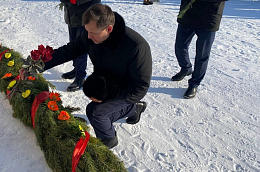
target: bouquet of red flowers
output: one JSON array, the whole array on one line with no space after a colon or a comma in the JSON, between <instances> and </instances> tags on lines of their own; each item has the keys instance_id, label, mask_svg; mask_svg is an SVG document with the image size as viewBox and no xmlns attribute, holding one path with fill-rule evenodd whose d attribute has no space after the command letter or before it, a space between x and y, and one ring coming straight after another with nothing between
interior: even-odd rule
<instances>
[{"instance_id":1,"label":"bouquet of red flowers","mask_svg":"<svg viewBox=\"0 0 260 172\"><path fill-rule=\"evenodd\" d=\"M44 70L44 62L46 62L52 59L52 53L54 52L53 48L47 45L46 48L42 45L39 45L38 48L38 50L33 50L31 51L31 55L28 56L27 59L22 59L23 63L23 65L22 66L25 72L24 75L27 76L33 76L37 78L37 74L40 73L42 73Z\"/></svg>"}]
</instances>

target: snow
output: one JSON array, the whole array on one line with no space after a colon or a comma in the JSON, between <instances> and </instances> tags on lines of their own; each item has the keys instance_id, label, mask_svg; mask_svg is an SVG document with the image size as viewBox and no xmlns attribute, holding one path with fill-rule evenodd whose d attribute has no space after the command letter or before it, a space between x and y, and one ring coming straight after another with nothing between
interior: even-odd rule
<instances>
[{"instance_id":1,"label":"snow","mask_svg":"<svg viewBox=\"0 0 260 172\"><path fill-rule=\"evenodd\" d=\"M127 25L140 33L150 43L153 59L153 69L151 86L147 95L143 100L148 103L148 107L142 115L140 122L135 125L127 125L124 119L118 121L114 124L119 138L119 145L111 150L124 162L129 172L216 171L260 171L260 117L259 113L260 95L260 72L260 0L235 0L227 1L220 29L217 33L212 49L207 73L194 99L183 99L182 96L187 87L188 76L181 82L173 82L169 80L179 69L174 52L174 44L177 26L176 18L179 10L180 0L163 0L150 6L142 6L142 0L105 0L101 2L106 4L123 16ZM58 10L59 0L0 0L0 43L19 52L26 58L39 44L48 45L56 48L68 42L68 30L63 18L63 12ZM50 172L51 170L45 161L43 153L36 142L36 138L32 129L24 126L19 120L12 117L12 108L1 92L0 109L0 172ZM62 73L72 69L72 63L68 62L45 72L43 76L57 87L55 91L61 93L64 106L80 107L82 109L73 114L77 116L85 117L85 107L90 101L81 90L73 93L66 92L66 88L73 81L61 79ZM190 57L194 62L195 48L195 38L190 45ZM87 73L91 75L93 67L89 59ZM95 136L93 131L91 127L91 134Z\"/></svg>"}]
</instances>

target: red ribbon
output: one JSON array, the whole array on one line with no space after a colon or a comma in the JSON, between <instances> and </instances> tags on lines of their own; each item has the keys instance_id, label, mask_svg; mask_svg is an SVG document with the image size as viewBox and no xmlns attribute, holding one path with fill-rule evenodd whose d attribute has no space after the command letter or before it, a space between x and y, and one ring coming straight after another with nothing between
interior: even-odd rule
<instances>
[{"instance_id":1,"label":"red ribbon","mask_svg":"<svg viewBox=\"0 0 260 172\"><path fill-rule=\"evenodd\" d=\"M8 49L10 50L6 50L1 53L0 54L0 62L4 54L13 49Z\"/></svg>"},{"instance_id":2,"label":"red ribbon","mask_svg":"<svg viewBox=\"0 0 260 172\"><path fill-rule=\"evenodd\" d=\"M77 4L76 3L77 0L71 0L69 1L73 4Z\"/></svg>"},{"instance_id":3,"label":"red ribbon","mask_svg":"<svg viewBox=\"0 0 260 172\"><path fill-rule=\"evenodd\" d=\"M44 91L40 93L36 96L32 105L31 112L31 116L33 128L35 128L35 115L38 108L41 103L45 102L47 98L48 98L50 93L48 92L50 91Z\"/></svg>"},{"instance_id":4,"label":"red ribbon","mask_svg":"<svg viewBox=\"0 0 260 172\"><path fill-rule=\"evenodd\" d=\"M81 136L80 139L77 143L74 150L72 157L72 172L75 172L79 161L81 157L84 153L90 137L90 135L86 130L85 132L85 136L86 136L84 140L83 140Z\"/></svg>"}]
</instances>

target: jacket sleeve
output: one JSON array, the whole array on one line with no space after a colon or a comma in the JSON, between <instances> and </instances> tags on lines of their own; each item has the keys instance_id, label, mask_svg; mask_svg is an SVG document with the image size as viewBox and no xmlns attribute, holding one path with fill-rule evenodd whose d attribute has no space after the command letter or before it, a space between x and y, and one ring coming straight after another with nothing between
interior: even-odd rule
<instances>
[{"instance_id":1,"label":"jacket sleeve","mask_svg":"<svg viewBox=\"0 0 260 172\"><path fill-rule=\"evenodd\" d=\"M69 1L71 0L61 0L59 1L67 5L74 5Z\"/></svg>"},{"instance_id":2,"label":"jacket sleeve","mask_svg":"<svg viewBox=\"0 0 260 172\"><path fill-rule=\"evenodd\" d=\"M92 1L93 0L76 0L76 4L79 5L84 4L84 3ZM70 2L72 1L69 0L61 0L59 1L68 5L76 5Z\"/></svg>"},{"instance_id":3,"label":"jacket sleeve","mask_svg":"<svg viewBox=\"0 0 260 172\"><path fill-rule=\"evenodd\" d=\"M134 52L134 57L130 62L127 71L129 75L129 79L127 82L125 92L125 97L127 102L134 103L139 102L146 94L150 85L151 76L152 72L152 60L150 48L147 42L141 42L137 47Z\"/></svg>"},{"instance_id":4,"label":"jacket sleeve","mask_svg":"<svg viewBox=\"0 0 260 172\"><path fill-rule=\"evenodd\" d=\"M45 65L44 70L47 70L56 66L64 63L77 58L78 57L86 53L87 53L87 47L85 39L87 32L83 32L81 36L76 39L75 41L71 42L70 42L66 45L62 46L57 49L55 49L53 55L52 53L52 58L50 61L46 62L45 61Z\"/></svg>"},{"instance_id":5,"label":"jacket sleeve","mask_svg":"<svg viewBox=\"0 0 260 172\"><path fill-rule=\"evenodd\" d=\"M77 0L76 3L78 5L85 4L83 3L89 2L94 0Z\"/></svg>"}]
</instances>

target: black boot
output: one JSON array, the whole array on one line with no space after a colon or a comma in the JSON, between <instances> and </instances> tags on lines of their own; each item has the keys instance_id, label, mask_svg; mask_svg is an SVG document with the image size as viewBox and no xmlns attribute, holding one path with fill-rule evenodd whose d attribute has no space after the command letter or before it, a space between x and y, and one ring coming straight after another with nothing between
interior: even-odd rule
<instances>
[{"instance_id":1,"label":"black boot","mask_svg":"<svg viewBox=\"0 0 260 172\"><path fill-rule=\"evenodd\" d=\"M77 79L76 77L72 84L71 83L67 89L68 92L73 92L79 90L83 85L85 81L85 79Z\"/></svg>"},{"instance_id":2,"label":"black boot","mask_svg":"<svg viewBox=\"0 0 260 172\"><path fill-rule=\"evenodd\" d=\"M118 139L116 135L115 137L111 139L105 139L100 141L103 142L104 146L105 145L110 149L111 149L118 145Z\"/></svg>"},{"instance_id":3,"label":"black boot","mask_svg":"<svg viewBox=\"0 0 260 172\"><path fill-rule=\"evenodd\" d=\"M144 0L143 3L145 5L152 5L154 3L152 1L148 0Z\"/></svg>"},{"instance_id":4,"label":"black boot","mask_svg":"<svg viewBox=\"0 0 260 172\"><path fill-rule=\"evenodd\" d=\"M61 76L63 79L71 79L75 78L75 71L76 73L75 69L75 67L72 71L65 73Z\"/></svg>"},{"instance_id":5,"label":"black boot","mask_svg":"<svg viewBox=\"0 0 260 172\"><path fill-rule=\"evenodd\" d=\"M187 99L189 99L195 97L197 91L197 87L191 86L190 85L184 94L183 97Z\"/></svg>"},{"instance_id":6,"label":"black boot","mask_svg":"<svg viewBox=\"0 0 260 172\"><path fill-rule=\"evenodd\" d=\"M173 81L180 81L181 80L185 78L183 77L185 77L192 74L193 71L191 70L187 72L185 72L181 71L175 75L170 79Z\"/></svg>"},{"instance_id":7,"label":"black boot","mask_svg":"<svg viewBox=\"0 0 260 172\"><path fill-rule=\"evenodd\" d=\"M128 124L134 124L138 123L140 119L141 113L145 111L147 105L146 102L138 102L140 103L136 103L136 109L133 116L127 118L126 121Z\"/></svg>"}]
</instances>

